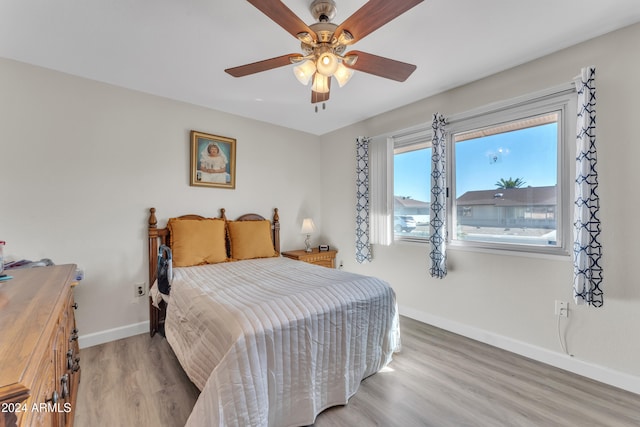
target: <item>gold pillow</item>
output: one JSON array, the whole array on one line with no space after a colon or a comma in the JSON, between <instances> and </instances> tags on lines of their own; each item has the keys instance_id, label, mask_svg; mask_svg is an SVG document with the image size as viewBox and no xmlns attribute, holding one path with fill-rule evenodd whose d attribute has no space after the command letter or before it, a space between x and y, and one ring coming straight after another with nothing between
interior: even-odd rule
<instances>
[{"instance_id":1,"label":"gold pillow","mask_svg":"<svg viewBox=\"0 0 640 427\"><path fill-rule=\"evenodd\" d=\"M173 266L178 267L182 267L216 263L228 261L226 247L225 222L223 219L208 218L206 219L187 219L171 218L167 225L170 231L170 245L172 250L173 260Z\"/></svg>"},{"instance_id":2,"label":"gold pillow","mask_svg":"<svg viewBox=\"0 0 640 427\"><path fill-rule=\"evenodd\" d=\"M278 254L274 249L271 233L271 224L269 220L249 221L227 221L227 227L229 235L231 254L231 258L237 260L272 257L278 256Z\"/></svg>"}]
</instances>

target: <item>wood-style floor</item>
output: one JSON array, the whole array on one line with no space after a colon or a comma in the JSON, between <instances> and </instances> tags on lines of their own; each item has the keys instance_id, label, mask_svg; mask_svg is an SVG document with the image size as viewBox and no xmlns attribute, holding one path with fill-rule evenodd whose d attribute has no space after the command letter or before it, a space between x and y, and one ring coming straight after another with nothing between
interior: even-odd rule
<instances>
[{"instance_id":1,"label":"wood-style floor","mask_svg":"<svg viewBox=\"0 0 640 427\"><path fill-rule=\"evenodd\" d=\"M364 380L358 392L346 406L330 408L319 415L314 426L320 427L337 426L432 426L445 427L551 426L592 427L640 426L640 396L605 385L403 317L401 323L403 348L386 370ZM166 341L158 335L152 338L145 334L81 350L82 375L75 419L75 427L125 426L146 427L183 427L199 392L184 373Z\"/></svg>"}]
</instances>

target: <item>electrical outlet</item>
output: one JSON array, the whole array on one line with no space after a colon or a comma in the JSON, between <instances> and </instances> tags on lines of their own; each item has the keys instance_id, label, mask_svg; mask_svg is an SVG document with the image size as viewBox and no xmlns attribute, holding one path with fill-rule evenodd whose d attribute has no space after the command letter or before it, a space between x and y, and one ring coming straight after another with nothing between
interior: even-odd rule
<instances>
[{"instance_id":1,"label":"electrical outlet","mask_svg":"<svg viewBox=\"0 0 640 427\"><path fill-rule=\"evenodd\" d=\"M135 297L144 297L146 294L146 285L143 281L142 283L138 283L134 284L134 293Z\"/></svg>"},{"instance_id":2,"label":"electrical outlet","mask_svg":"<svg viewBox=\"0 0 640 427\"><path fill-rule=\"evenodd\" d=\"M555 303L555 315L557 316L564 317L568 317L568 313L569 309L568 307L568 303L569 302L556 300Z\"/></svg>"}]
</instances>

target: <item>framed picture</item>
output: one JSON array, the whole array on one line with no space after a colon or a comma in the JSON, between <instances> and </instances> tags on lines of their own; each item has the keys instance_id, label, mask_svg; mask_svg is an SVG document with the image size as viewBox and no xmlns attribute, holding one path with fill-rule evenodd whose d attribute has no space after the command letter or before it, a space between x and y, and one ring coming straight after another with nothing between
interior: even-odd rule
<instances>
[{"instance_id":1,"label":"framed picture","mask_svg":"<svg viewBox=\"0 0 640 427\"><path fill-rule=\"evenodd\" d=\"M213 187L235 189L235 184L236 158L235 159L236 147L236 140L231 138L213 135L191 130L191 152L190 185L195 186Z\"/></svg>"}]
</instances>

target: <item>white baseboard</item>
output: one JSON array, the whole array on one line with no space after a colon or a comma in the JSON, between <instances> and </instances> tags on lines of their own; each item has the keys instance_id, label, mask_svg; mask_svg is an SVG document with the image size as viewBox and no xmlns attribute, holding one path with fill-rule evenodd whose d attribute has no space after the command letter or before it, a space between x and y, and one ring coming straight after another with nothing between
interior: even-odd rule
<instances>
[{"instance_id":1,"label":"white baseboard","mask_svg":"<svg viewBox=\"0 0 640 427\"><path fill-rule=\"evenodd\" d=\"M597 381L638 394L640 394L640 377L620 372L606 367L583 361L565 354L556 352L484 330L429 314L409 307L399 307L400 314L411 318L452 332L529 358Z\"/></svg>"},{"instance_id":2,"label":"white baseboard","mask_svg":"<svg viewBox=\"0 0 640 427\"><path fill-rule=\"evenodd\" d=\"M142 322L95 333L79 336L79 346L81 349L117 340L144 333L149 333L149 321Z\"/></svg>"}]
</instances>

